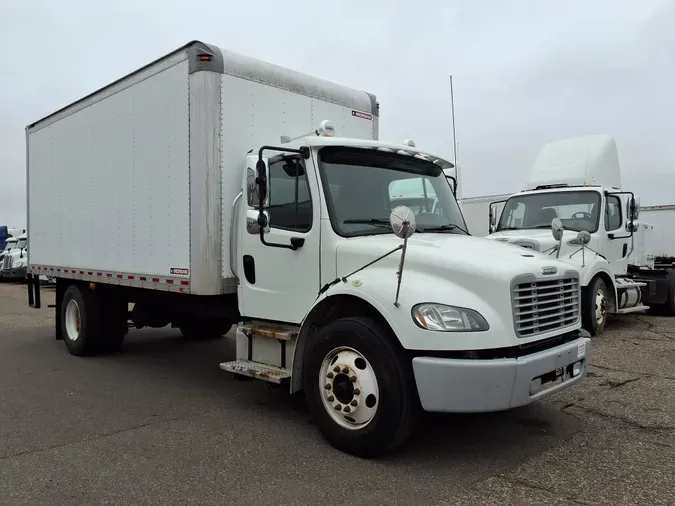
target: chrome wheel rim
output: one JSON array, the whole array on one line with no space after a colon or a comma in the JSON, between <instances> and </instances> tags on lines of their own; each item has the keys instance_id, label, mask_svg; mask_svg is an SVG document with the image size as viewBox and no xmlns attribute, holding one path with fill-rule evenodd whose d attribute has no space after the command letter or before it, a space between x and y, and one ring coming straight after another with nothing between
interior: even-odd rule
<instances>
[{"instance_id":1,"label":"chrome wheel rim","mask_svg":"<svg viewBox=\"0 0 675 506\"><path fill-rule=\"evenodd\" d=\"M319 375L319 386L322 402L325 410L338 425L349 430L359 430L371 423L377 412L379 405L379 386L375 372L367 359L355 349L346 347L340 347L332 350L325 357L322 362Z\"/></svg>"},{"instance_id":2,"label":"chrome wheel rim","mask_svg":"<svg viewBox=\"0 0 675 506\"><path fill-rule=\"evenodd\" d=\"M606 317L605 298L605 291L601 288L596 292L595 303L595 313L596 321L597 325L601 325Z\"/></svg>"},{"instance_id":3,"label":"chrome wheel rim","mask_svg":"<svg viewBox=\"0 0 675 506\"><path fill-rule=\"evenodd\" d=\"M66 305L65 318L66 335L69 340L76 341L80 338L81 322L81 317L79 305L74 299L70 299Z\"/></svg>"}]
</instances>

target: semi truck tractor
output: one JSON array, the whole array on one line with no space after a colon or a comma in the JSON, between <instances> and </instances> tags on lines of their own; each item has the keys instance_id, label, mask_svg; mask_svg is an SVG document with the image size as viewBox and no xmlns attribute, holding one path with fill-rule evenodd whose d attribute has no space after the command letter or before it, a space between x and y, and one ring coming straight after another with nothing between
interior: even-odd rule
<instances>
[{"instance_id":1,"label":"semi truck tractor","mask_svg":"<svg viewBox=\"0 0 675 506\"><path fill-rule=\"evenodd\" d=\"M648 242L653 226L639 221L640 198L622 187L620 164L615 140L610 135L592 135L554 141L545 145L536 159L524 189L502 201L492 201L486 220L490 227L489 239L514 245L526 250L541 252L575 267L580 271L582 292L582 325L592 336L602 333L609 315L648 311L671 315L675 313L675 278L671 269L654 268L654 259L648 255Z\"/></svg>"},{"instance_id":2,"label":"semi truck tractor","mask_svg":"<svg viewBox=\"0 0 675 506\"><path fill-rule=\"evenodd\" d=\"M411 435L418 412L481 412L506 410L534 402L580 382L587 374L590 338L580 327L580 281L578 268L555 258L468 235L452 189L453 164L408 142L394 143L378 140L379 108L376 96L194 41L135 72L27 127L28 226L31 231L28 301L33 308L41 306L39 274L56 277L55 334L75 357L113 352L121 347L130 328L174 326L189 339L220 338L235 326L236 357L225 351L216 366L236 376L286 385L290 393L303 392L322 436L339 450L372 458L394 450ZM433 190L416 213L396 200L395 190L406 182ZM549 310L553 317L537 318L537 307Z\"/></svg>"}]
</instances>

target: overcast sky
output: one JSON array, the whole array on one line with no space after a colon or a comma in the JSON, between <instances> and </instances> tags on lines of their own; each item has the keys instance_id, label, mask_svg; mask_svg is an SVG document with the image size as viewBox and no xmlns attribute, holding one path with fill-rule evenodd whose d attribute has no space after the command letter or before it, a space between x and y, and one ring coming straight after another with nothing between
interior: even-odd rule
<instances>
[{"instance_id":1,"label":"overcast sky","mask_svg":"<svg viewBox=\"0 0 675 506\"><path fill-rule=\"evenodd\" d=\"M643 205L675 203L675 64L675 2L667 0L415 0L255 1L201 0L197 3L141 0L116 0L104 4L87 0L0 0L0 201L0 225L25 226L25 126L183 44L196 39L376 94L381 104L380 139L398 141L412 137L418 146L452 157L452 139L448 76L454 75L459 160L462 165L464 197L520 190L540 147L549 140L594 133L609 133L616 138L622 163L624 186L641 194Z\"/></svg>"}]
</instances>

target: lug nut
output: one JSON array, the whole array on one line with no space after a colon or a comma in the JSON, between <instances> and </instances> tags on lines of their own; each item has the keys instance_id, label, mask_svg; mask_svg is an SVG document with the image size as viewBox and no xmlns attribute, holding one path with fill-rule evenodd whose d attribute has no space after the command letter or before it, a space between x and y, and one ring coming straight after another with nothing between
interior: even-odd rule
<instances>
[{"instance_id":1,"label":"lug nut","mask_svg":"<svg viewBox=\"0 0 675 506\"><path fill-rule=\"evenodd\" d=\"M330 390L331 388L331 384L326 384L325 387L326 390Z\"/></svg>"},{"instance_id":2,"label":"lug nut","mask_svg":"<svg viewBox=\"0 0 675 506\"><path fill-rule=\"evenodd\" d=\"M350 404L352 407L356 407L358 404L359 403L355 400L352 400Z\"/></svg>"},{"instance_id":3,"label":"lug nut","mask_svg":"<svg viewBox=\"0 0 675 506\"><path fill-rule=\"evenodd\" d=\"M329 379L332 379L334 376L332 372L330 372L327 374L327 378Z\"/></svg>"},{"instance_id":4,"label":"lug nut","mask_svg":"<svg viewBox=\"0 0 675 506\"><path fill-rule=\"evenodd\" d=\"M335 396L331 395L327 398L328 402L332 402L334 401L334 397Z\"/></svg>"},{"instance_id":5,"label":"lug nut","mask_svg":"<svg viewBox=\"0 0 675 506\"><path fill-rule=\"evenodd\" d=\"M349 406L345 406L343 411L346 413L349 413L351 410Z\"/></svg>"},{"instance_id":6,"label":"lug nut","mask_svg":"<svg viewBox=\"0 0 675 506\"><path fill-rule=\"evenodd\" d=\"M342 373L346 374L349 373L349 368L345 366L342 370Z\"/></svg>"},{"instance_id":7,"label":"lug nut","mask_svg":"<svg viewBox=\"0 0 675 506\"><path fill-rule=\"evenodd\" d=\"M341 367L337 366L334 368L334 372L338 373L340 372L340 368Z\"/></svg>"},{"instance_id":8,"label":"lug nut","mask_svg":"<svg viewBox=\"0 0 675 506\"><path fill-rule=\"evenodd\" d=\"M360 395L361 391L360 393L360 389L356 388L353 393L355 394L353 395Z\"/></svg>"},{"instance_id":9,"label":"lug nut","mask_svg":"<svg viewBox=\"0 0 675 506\"><path fill-rule=\"evenodd\" d=\"M336 404L338 405L335 405L335 410L340 411L342 408L340 404Z\"/></svg>"},{"instance_id":10,"label":"lug nut","mask_svg":"<svg viewBox=\"0 0 675 506\"><path fill-rule=\"evenodd\" d=\"M355 376L351 376L350 379L351 382L354 383L357 381L357 377Z\"/></svg>"}]
</instances>

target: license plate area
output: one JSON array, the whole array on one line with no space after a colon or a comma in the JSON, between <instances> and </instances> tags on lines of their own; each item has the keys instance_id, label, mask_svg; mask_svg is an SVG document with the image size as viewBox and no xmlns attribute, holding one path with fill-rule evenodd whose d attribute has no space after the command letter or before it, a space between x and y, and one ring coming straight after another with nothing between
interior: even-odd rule
<instances>
[{"instance_id":1,"label":"license plate area","mask_svg":"<svg viewBox=\"0 0 675 506\"><path fill-rule=\"evenodd\" d=\"M549 389L568 381L573 378L573 365L572 364L558 368L533 379L530 385L530 395L533 395Z\"/></svg>"}]
</instances>

